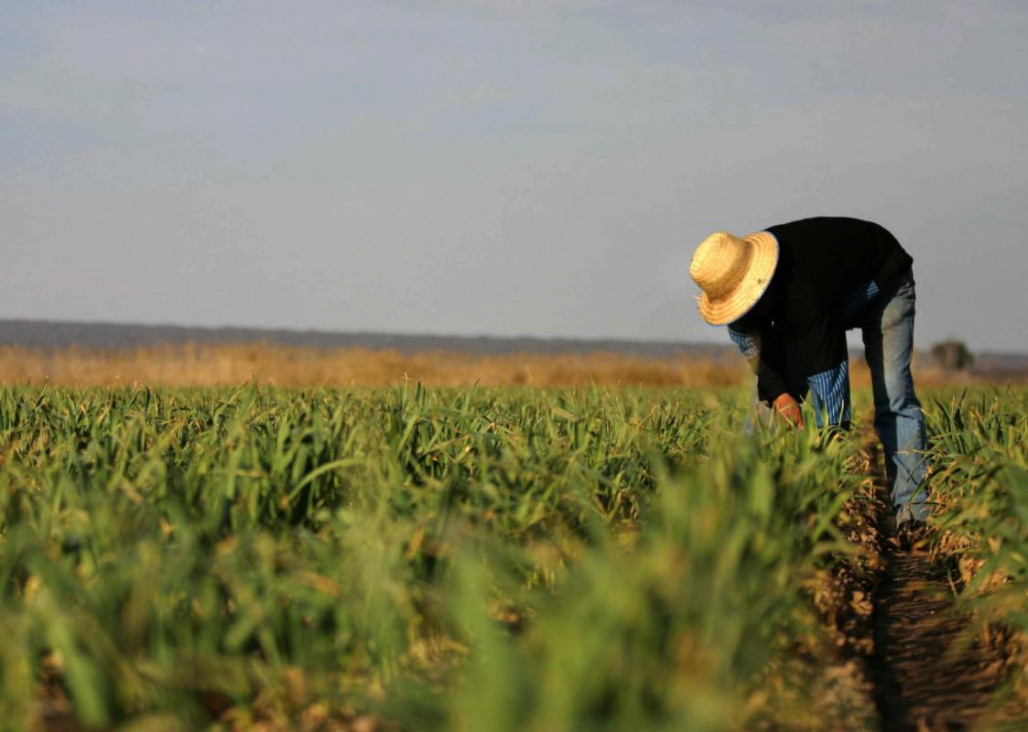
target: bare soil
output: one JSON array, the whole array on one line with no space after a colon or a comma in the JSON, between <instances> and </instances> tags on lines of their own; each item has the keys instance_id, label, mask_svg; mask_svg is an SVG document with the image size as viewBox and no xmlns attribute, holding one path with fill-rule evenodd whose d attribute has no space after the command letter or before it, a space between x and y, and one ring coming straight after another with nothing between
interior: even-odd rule
<instances>
[{"instance_id":1,"label":"bare soil","mask_svg":"<svg viewBox=\"0 0 1028 732\"><path fill-rule=\"evenodd\" d=\"M875 443L868 447L870 472L876 477L874 545L864 547L877 555L878 572L873 585L872 647L865 664L877 709L880 728L886 732L923 732L1000 728L1028 730L1028 718L1015 700L1005 693L1012 666L1013 650L1005 640L1002 630L987 639L981 624L958 608L956 598L961 582L954 557L921 549L909 551L899 547Z\"/></svg>"},{"instance_id":2,"label":"bare soil","mask_svg":"<svg viewBox=\"0 0 1028 732\"><path fill-rule=\"evenodd\" d=\"M972 618L959 612L954 605L954 588L942 561L926 552L897 550L889 556L875 596L874 629L875 649L870 665L882 730L889 732L972 729L987 723L997 704L1008 671L1003 647L987 644L977 631Z\"/></svg>"}]
</instances>

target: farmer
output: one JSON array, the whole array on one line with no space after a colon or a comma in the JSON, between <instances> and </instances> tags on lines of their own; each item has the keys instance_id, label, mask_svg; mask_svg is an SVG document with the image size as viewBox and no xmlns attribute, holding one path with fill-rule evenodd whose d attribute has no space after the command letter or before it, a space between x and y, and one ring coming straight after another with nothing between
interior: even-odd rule
<instances>
[{"instance_id":1,"label":"farmer","mask_svg":"<svg viewBox=\"0 0 1028 732\"><path fill-rule=\"evenodd\" d=\"M741 238L720 231L701 241L691 261L690 274L700 289L699 312L710 325L728 325L728 333L757 373L757 399L792 426L804 427L800 404L809 391L817 425L848 429L851 415L846 330L860 327L872 380L876 430L884 448L887 476L901 544L908 547L923 538L928 509L924 488L925 423L910 371L915 310L915 289L911 258L892 234L878 224L850 218L820 217L779 224Z\"/></svg>"}]
</instances>

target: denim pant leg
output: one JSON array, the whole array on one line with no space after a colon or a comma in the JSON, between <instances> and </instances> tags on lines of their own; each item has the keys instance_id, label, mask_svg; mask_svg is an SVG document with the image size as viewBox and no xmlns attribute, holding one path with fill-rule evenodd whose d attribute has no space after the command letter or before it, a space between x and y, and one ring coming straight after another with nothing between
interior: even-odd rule
<instances>
[{"instance_id":1,"label":"denim pant leg","mask_svg":"<svg viewBox=\"0 0 1028 732\"><path fill-rule=\"evenodd\" d=\"M921 405L915 392L910 366L913 347L913 333L915 313L915 286L912 275L905 278L894 292L883 292L882 301L875 304L860 318L866 358L871 374L875 411L875 427L884 450L887 477L893 507L898 522L912 519L925 520L928 514L925 475L926 430Z\"/></svg>"}]
</instances>

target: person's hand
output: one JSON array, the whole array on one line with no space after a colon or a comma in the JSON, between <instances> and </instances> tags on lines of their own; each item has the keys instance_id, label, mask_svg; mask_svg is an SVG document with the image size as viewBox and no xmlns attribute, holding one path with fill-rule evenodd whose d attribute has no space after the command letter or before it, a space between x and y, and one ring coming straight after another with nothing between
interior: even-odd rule
<instances>
[{"instance_id":1,"label":"person's hand","mask_svg":"<svg viewBox=\"0 0 1028 732\"><path fill-rule=\"evenodd\" d=\"M773 405L776 413L782 417L787 423L795 427L802 429L804 424L800 407L797 401L789 393L784 393L774 400Z\"/></svg>"}]
</instances>

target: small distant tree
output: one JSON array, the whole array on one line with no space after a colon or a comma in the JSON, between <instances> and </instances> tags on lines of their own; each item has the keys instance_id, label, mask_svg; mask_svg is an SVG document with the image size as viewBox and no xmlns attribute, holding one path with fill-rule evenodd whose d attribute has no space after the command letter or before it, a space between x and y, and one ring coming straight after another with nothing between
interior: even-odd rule
<instances>
[{"instance_id":1,"label":"small distant tree","mask_svg":"<svg viewBox=\"0 0 1028 732\"><path fill-rule=\"evenodd\" d=\"M945 372L967 372L973 367L974 357L964 342L957 340L948 340L936 344L931 348L931 353L938 366Z\"/></svg>"}]
</instances>

